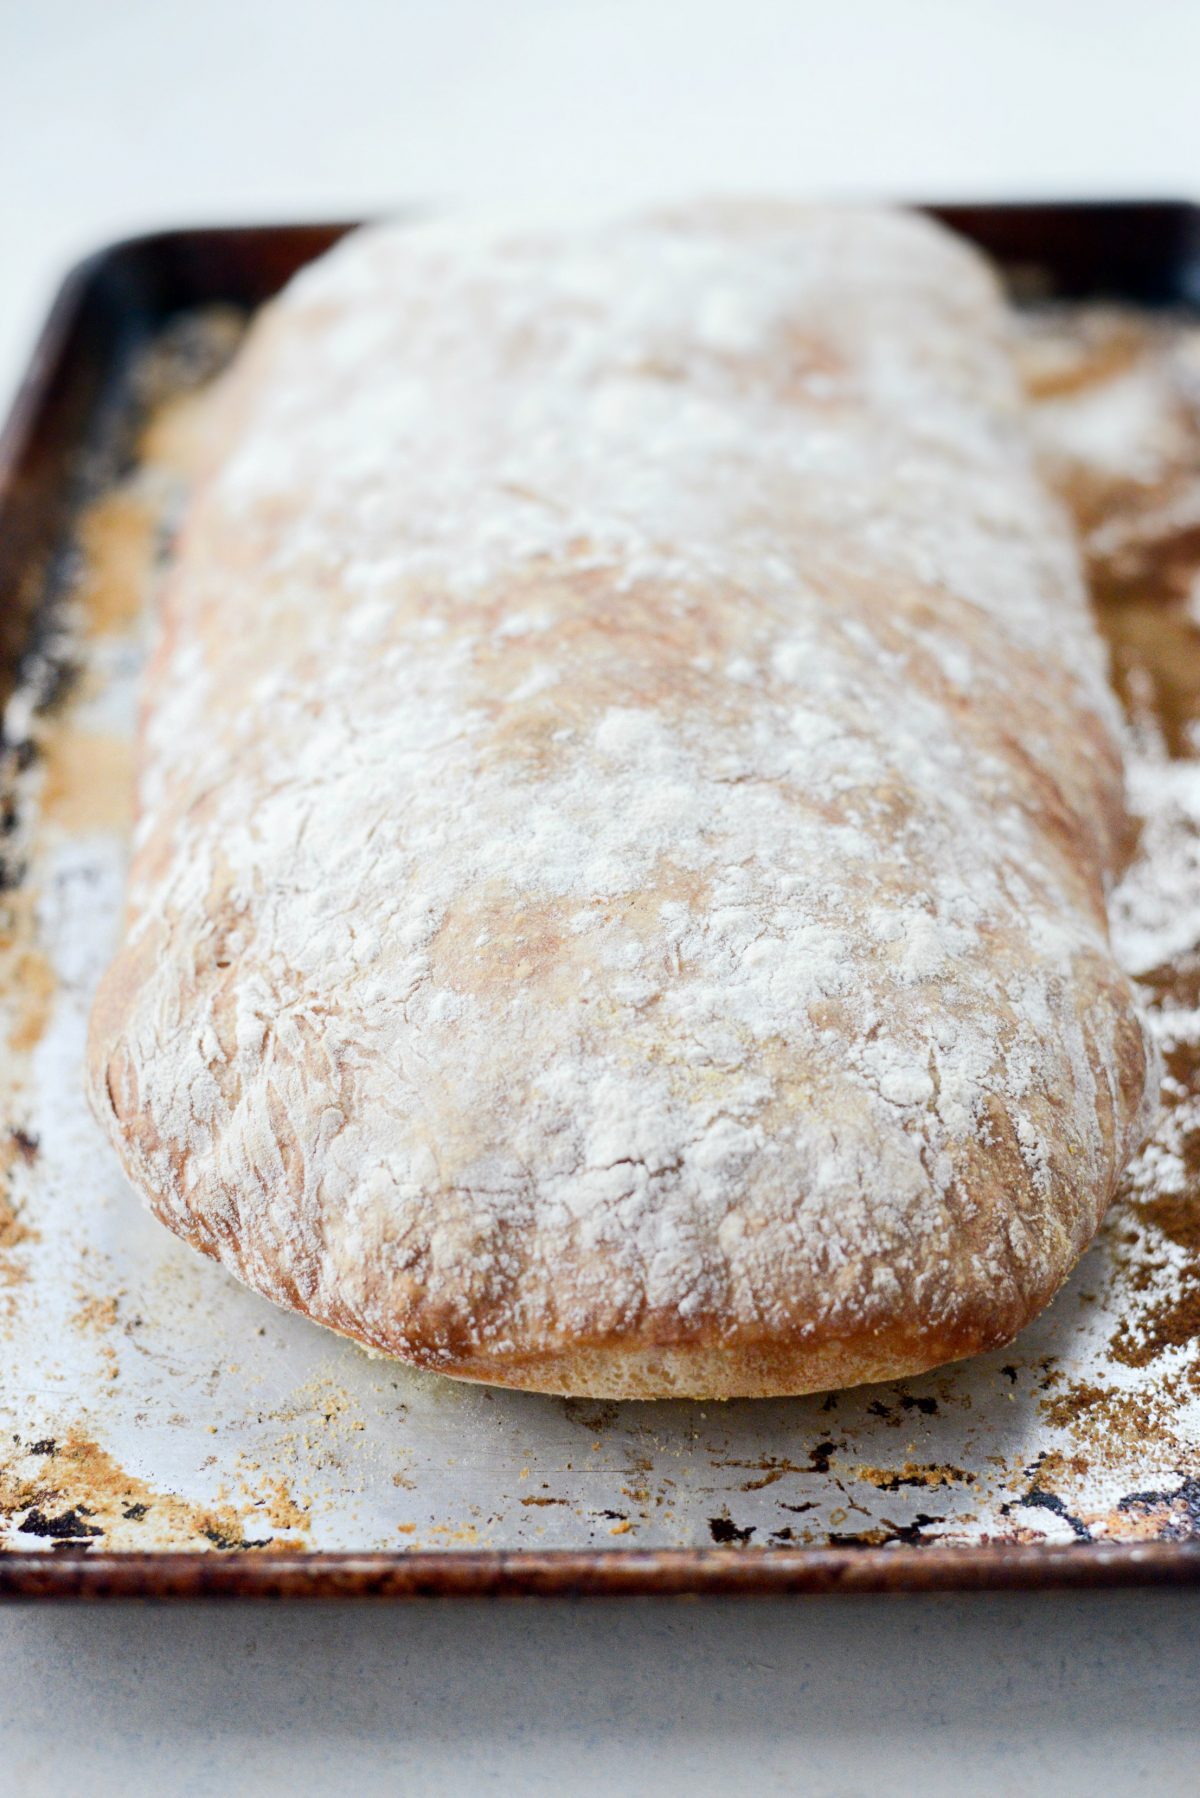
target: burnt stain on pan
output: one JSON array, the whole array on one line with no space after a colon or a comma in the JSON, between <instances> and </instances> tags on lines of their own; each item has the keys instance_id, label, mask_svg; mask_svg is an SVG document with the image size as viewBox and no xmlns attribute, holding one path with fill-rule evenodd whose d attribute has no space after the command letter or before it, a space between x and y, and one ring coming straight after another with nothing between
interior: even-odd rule
<instances>
[{"instance_id":1,"label":"burnt stain on pan","mask_svg":"<svg viewBox=\"0 0 1200 1798\"><path fill-rule=\"evenodd\" d=\"M709 1533L713 1542L719 1545L743 1545L750 1542L755 1533L755 1526L738 1527L727 1513L709 1518L708 1523Z\"/></svg>"},{"instance_id":2,"label":"burnt stain on pan","mask_svg":"<svg viewBox=\"0 0 1200 1798\"><path fill-rule=\"evenodd\" d=\"M86 1507L67 1510L57 1515L47 1517L38 1507L32 1507L18 1526L20 1533L49 1538L68 1539L93 1538L102 1536L102 1528L85 1521L91 1514Z\"/></svg>"},{"instance_id":3,"label":"burnt stain on pan","mask_svg":"<svg viewBox=\"0 0 1200 1798\"><path fill-rule=\"evenodd\" d=\"M156 1547L166 1538L175 1546L209 1546L234 1551L294 1549L303 1545L307 1519L279 1480L261 1481L239 1500L220 1498L208 1506L159 1489L119 1466L110 1454L80 1430L70 1430L61 1437L12 1444L0 1460L0 1520L11 1519L17 1538L113 1540L120 1548L134 1549L141 1529L150 1527ZM253 1525L271 1523L273 1534L258 1534Z\"/></svg>"}]
</instances>

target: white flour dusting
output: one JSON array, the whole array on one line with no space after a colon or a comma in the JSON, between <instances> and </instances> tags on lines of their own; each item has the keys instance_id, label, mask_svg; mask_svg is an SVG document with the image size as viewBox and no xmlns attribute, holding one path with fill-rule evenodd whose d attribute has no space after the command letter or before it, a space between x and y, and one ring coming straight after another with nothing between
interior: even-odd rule
<instances>
[{"instance_id":1,"label":"white flour dusting","mask_svg":"<svg viewBox=\"0 0 1200 1798\"><path fill-rule=\"evenodd\" d=\"M377 1345L453 1367L466 1341L494 1356L572 1340L789 1330L833 1337L920 1327L992 1340L1047 1295L1087 1239L1141 1130L1153 1077L1103 914L1121 829L1116 714L1069 535L1035 474L991 278L962 247L914 219L768 209L615 227L598 239L490 238L441 227L360 235L299 279L259 329L225 405L234 444L188 525L146 727L130 943L101 1003L95 1085L136 1178L166 1218L265 1290Z\"/></svg>"}]
</instances>

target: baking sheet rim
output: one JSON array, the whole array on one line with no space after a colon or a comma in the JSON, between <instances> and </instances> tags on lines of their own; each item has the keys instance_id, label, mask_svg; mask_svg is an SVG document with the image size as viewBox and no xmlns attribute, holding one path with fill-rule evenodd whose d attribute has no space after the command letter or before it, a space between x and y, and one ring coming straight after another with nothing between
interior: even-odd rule
<instances>
[{"instance_id":1,"label":"baking sheet rim","mask_svg":"<svg viewBox=\"0 0 1200 1798\"><path fill-rule=\"evenodd\" d=\"M0 1553L0 1598L165 1599L209 1598L317 1599L461 1597L587 1597L816 1595L842 1593L1032 1590L1200 1585L1200 1542L1139 1544L1010 1545L940 1548L747 1549L544 1551L418 1551L390 1554L186 1552L156 1554L68 1552Z\"/></svg>"}]
</instances>

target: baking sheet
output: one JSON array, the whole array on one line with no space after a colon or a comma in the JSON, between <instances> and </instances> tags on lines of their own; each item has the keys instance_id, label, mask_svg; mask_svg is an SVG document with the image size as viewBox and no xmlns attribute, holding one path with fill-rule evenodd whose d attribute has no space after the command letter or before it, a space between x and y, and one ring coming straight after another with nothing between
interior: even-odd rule
<instances>
[{"instance_id":1,"label":"baking sheet","mask_svg":"<svg viewBox=\"0 0 1200 1798\"><path fill-rule=\"evenodd\" d=\"M1038 315L1026 326L1024 351L1048 469L1078 515L1131 729L1131 794L1143 820L1139 848L1113 903L1120 952L1144 985L1170 1069L1163 1118L1092 1249L1057 1302L1010 1349L910 1382L790 1401L622 1404L552 1399L464 1385L375 1359L244 1291L157 1226L133 1198L82 1099L80 1069L89 998L116 936L129 818L131 732L153 591L187 479L193 392L235 341L239 323L226 313L181 321L139 368L124 418L141 417L139 454L127 467L128 430L115 420L109 450L87 472L95 497L80 521L73 557L59 566L5 721L0 798L0 1166L0 1549L66 1555L182 1550L286 1553L895 1546L1184 1541L1200 1538L1200 512L1200 332L1191 324L1087 307Z\"/></svg>"}]
</instances>

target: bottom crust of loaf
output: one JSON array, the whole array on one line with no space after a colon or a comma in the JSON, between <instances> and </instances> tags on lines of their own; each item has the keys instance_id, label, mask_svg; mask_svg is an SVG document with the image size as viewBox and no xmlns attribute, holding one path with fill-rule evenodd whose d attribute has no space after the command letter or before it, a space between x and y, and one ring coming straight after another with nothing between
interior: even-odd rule
<instances>
[{"instance_id":1,"label":"bottom crust of loaf","mask_svg":"<svg viewBox=\"0 0 1200 1798\"><path fill-rule=\"evenodd\" d=\"M319 1326L348 1341L372 1358L467 1382L562 1397L617 1401L693 1400L704 1401L797 1397L911 1378L1007 1345L1048 1305L1062 1283L1057 1276L1001 1306L987 1304L941 1327L908 1324L855 1337L773 1337L762 1335L671 1342L567 1340L533 1353L475 1344L453 1353L420 1351L346 1327L345 1313L335 1318L294 1294L284 1309L297 1311ZM197 1233L183 1237L204 1258L223 1264L213 1243ZM274 1304L281 1302L241 1268L224 1270Z\"/></svg>"},{"instance_id":2,"label":"bottom crust of loaf","mask_svg":"<svg viewBox=\"0 0 1200 1798\"><path fill-rule=\"evenodd\" d=\"M828 1342L818 1346L765 1344L756 1347L694 1344L618 1349L583 1347L531 1357L498 1356L428 1369L459 1380L558 1396L602 1400L718 1400L795 1397L916 1376L1010 1341L1008 1334L998 1340L948 1343L943 1339L914 1340L883 1337L862 1343ZM374 1348L366 1349L373 1359L398 1359Z\"/></svg>"}]
</instances>

